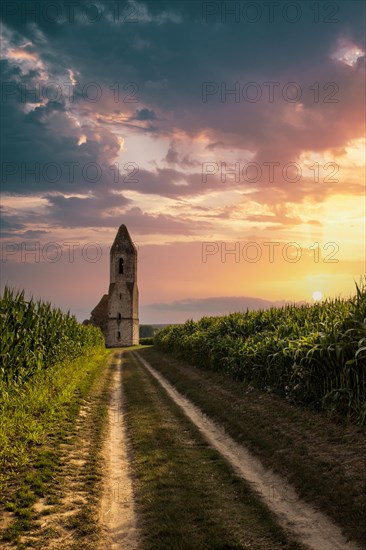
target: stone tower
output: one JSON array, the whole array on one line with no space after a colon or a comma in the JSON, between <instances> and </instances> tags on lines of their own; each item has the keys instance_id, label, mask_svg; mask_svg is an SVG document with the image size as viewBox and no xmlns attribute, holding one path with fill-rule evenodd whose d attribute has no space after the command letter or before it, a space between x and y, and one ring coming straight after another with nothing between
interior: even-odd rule
<instances>
[{"instance_id":1,"label":"stone tower","mask_svg":"<svg viewBox=\"0 0 366 550\"><path fill-rule=\"evenodd\" d=\"M139 343L138 293L137 280L137 250L133 243L125 225L121 225L118 231L110 251L110 282L108 296L108 306L107 325L105 331L105 339L107 347L114 347L134 345Z\"/></svg>"}]
</instances>

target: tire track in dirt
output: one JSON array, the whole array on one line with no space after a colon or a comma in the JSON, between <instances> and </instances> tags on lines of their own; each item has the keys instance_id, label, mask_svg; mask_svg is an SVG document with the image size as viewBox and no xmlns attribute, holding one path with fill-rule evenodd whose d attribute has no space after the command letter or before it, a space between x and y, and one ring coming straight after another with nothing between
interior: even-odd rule
<instances>
[{"instance_id":1,"label":"tire track in dirt","mask_svg":"<svg viewBox=\"0 0 366 550\"><path fill-rule=\"evenodd\" d=\"M264 468L258 459L249 453L246 448L238 444L219 426L211 420L197 407L179 393L163 376L154 369L140 356L138 352L134 350L133 354L158 381L175 403L179 405L188 418L194 423L206 439L231 465L237 474L246 480L252 487L254 491L274 513L278 519L279 524L286 530L292 532L300 542L312 550L362 550L359 546L352 542L345 539L339 527L323 514L299 498L294 489L279 476Z\"/></svg>"},{"instance_id":2,"label":"tire track in dirt","mask_svg":"<svg viewBox=\"0 0 366 550\"><path fill-rule=\"evenodd\" d=\"M124 418L124 400L122 382L122 361L121 352L115 355L113 367L114 369L111 390L111 399L108 411L108 427L102 453L104 458L105 470L103 492L101 503L100 519L103 535L99 548L107 550L136 550L140 548L140 538L137 521L128 454L128 442Z\"/></svg>"}]
</instances>

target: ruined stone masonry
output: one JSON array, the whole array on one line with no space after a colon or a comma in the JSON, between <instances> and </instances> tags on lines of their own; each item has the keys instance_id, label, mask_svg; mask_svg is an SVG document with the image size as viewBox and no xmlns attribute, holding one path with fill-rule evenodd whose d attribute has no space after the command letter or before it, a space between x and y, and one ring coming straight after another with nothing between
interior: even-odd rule
<instances>
[{"instance_id":1,"label":"ruined stone masonry","mask_svg":"<svg viewBox=\"0 0 366 550\"><path fill-rule=\"evenodd\" d=\"M121 225L118 231L110 251L110 282L108 294L103 295L100 301L91 313L90 323L100 327L105 337L106 347L114 347L135 345L139 343L138 293L137 280L137 251L125 225Z\"/></svg>"}]
</instances>

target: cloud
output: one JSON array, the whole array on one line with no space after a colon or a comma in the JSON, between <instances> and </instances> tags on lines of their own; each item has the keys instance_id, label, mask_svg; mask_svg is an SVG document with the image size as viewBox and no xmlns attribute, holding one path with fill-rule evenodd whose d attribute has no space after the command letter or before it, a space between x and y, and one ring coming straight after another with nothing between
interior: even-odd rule
<instances>
[{"instance_id":1,"label":"cloud","mask_svg":"<svg viewBox=\"0 0 366 550\"><path fill-rule=\"evenodd\" d=\"M126 206L129 202L125 197L107 192L85 197L74 196L66 197L62 195L47 195L48 205L46 208L46 216L50 225L57 225L65 227L76 227L111 226L116 226L116 220L119 216L113 213L116 209L120 209Z\"/></svg>"},{"instance_id":2,"label":"cloud","mask_svg":"<svg viewBox=\"0 0 366 550\"><path fill-rule=\"evenodd\" d=\"M196 24L202 14L194 6L160 4L155 6L137 3L137 22L122 26L113 20L113 11L106 2L99 2L98 7L103 16L96 24L87 24L81 16L72 24L61 20L62 33L42 19L39 25L23 26L11 16L10 21L16 29L8 32L8 52L22 52L27 62L39 65L24 65L20 54L9 56L7 76L9 80L34 86L48 79L58 83L72 80L70 74L77 75L80 85L74 102L46 100L30 112L24 112L23 105L9 103L6 124L13 131L7 135L4 160L14 162L65 163L78 162L82 165L95 161L103 167L103 183L112 185L112 175L108 169L120 153L119 142L115 129L117 124L128 130L160 137L184 133L187 141L205 133L209 141L204 147L208 153L215 151L225 160L229 148L251 151L258 162L275 161L284 163L296 160L303 150L320 152L333 147L340 147L363 132L362 119L358 114L363 107L363 72L361 60L352 67L333 59L342 35L356 48L362 36L361 8L353 2L354 12L342 11L338 25L315 25L306 3L300 3L303 16L299 24L290 24L280 17L265 32L258 43L258 31L264 22L250 25L241 20L239 24L224 24L218 16L201 25ZM44 190L53 191L94 189L93 183L81 177L71 186L66 177L54 183L41 175L37 183L30 177L21 182L18 173L5 181L5 189L14 192ZM197 166L195 155L180 153L172 144L164 161L184 168ZM79 89L87 82L96 82L102 92L101 100L95 103L84 101ZM283 99L284 87L293 80L301 88L301 102L291 103ZM263 95L258 102L244 101L242 92L248 82L255 82ZM202 103L203 82L216 82L219 91ZM229 95L222 96L220 88L231 90L237 81L241 92L238 104ZM138 108L126 100L129 83L136 83ZM324 89L327 83L335 83L337 103L324 103L325 98L332 94L332 87ZM275 102L268 102L268 81L277 83L274 89ZM136 29L141 42L151 44L149 48L135 49ZM112 88L116 93L116 75L120 76L118 100L113 102ZM188 33L190 37L182 54L182 40ZM206 34L214 38L207 46L203 39ZM254 51L243 62L242 51ZM110 111L112 107L120 107L120 117ZM87 135L86 141L79 147L81 135ZM16 67L22 70L22 77L15 74ZM81 39L75 42L75 27ZM288 47L296 39L296 48ZM172 184L169 196L176 190ZM280 181L274 188L284 187ZM318 81L319 91L313 87ZM163 87L151 84L163 83Z\"/></svg>"},{"instance_id":3,"label":"cloud","mask_svg":"<svg viewBox=\"0 0 366 550\"><path fill-rule=\"evenodd\" d=\"M174 145L172 144L171 144L166 155L164 159L166 163L171 164L177 164L179 161L179 156L177 151Z\"/></svg>"},{"instance_id":4,"label":"cloud","mask_svg":"<svg viewBox=\"0 0 366 550\"><path fill-rule=\"evenodd\" d=\"M176 145L173 141L170 145L167 153L163 160L170 165L178 165L181 169L187 168L191 168L196 167L202 165L199 161L193 158L192 157L191 153L178 153L177 143Z\"/></svg>"},{"instance_id":5,"label":"cloud","mask_svg":"<svg viewBox=\"0 0 366 550\"><path fill-rule=\"evenodd\" d=\"M212 151L216 149L217 148L223 148L224 146L224 142L220 141L216 141L218 142L209 143L206 147L207 150Z\"/></svg>"},{"instance_id":6,"label":"cloud","mask_svg":"<svg viewBox=\"0 0 366 550\"><path fill-rule=\"evenodd\" d=\"M14 216L10 209L3 208L2 223L2 238L37 238L45 235L50 232L43 229L44 225L54 230L58 228L117 228L123 221L133 234L144 235L197 235L202 229L211 227L211 223L199 221L182 216L178 218L168 214L150 214L135 206L129 206L131 202L121 195L111 194L102 194L85 197L54 195L48 195L44 197L47 201L39 211L24 211ZM102 217L99 212L103 212Z\"/></svg>"},{"instance_id":7,"label":"cloud","mask_svg":"<svg viewBox=\"0 0 366 550\"><path fill-rule=\"evenodd\" d=\"M223 296L225 297L210 297L202 299L189 298L165 303L156 303L144 305L145 309L151 309L157 311L182 312L188 313L190 312L202 315L218 315L242 311L250 310L267 309L271 307L280 307L286 303L283 301L271 301L253 297Z\"/></svg>"},{"instance_id":8,"label":"cloud","mask_svg":"<svg viewBox=\"0 0 366 550\"><path fill-rule=\"evenodd\" d=\"M134 120L146 121L147 120L156 120L156 115L154 111L146 108L142 108L144 109L137 110L135 115Z\"/></svg>"},{"instance_id":9,"label":"cloud","mask_svg":"<svg viewBox=\"0 0 366 550\"><path fill-rule=\"evenodd\" d=\"M35 23L26 20L21 10L9 14L4 25L6 59L3 63L4 80L17 91L7 98L3 112L3 191L18 197L36 195L47 200L43 207L6 211L4 229L8 234L26 235L52 227L75 228L119 226L122 215L140 235L199 235L219 226L226 232L239 221L260 229L290 229L303 225L318 227L324 222L295 208L306 203L321 204L333 195L362 195L361 168L351 166L343 152L363 134L364 92L363 22L364 6L359 2L340 3L337 23L327 23L325 10L320 14L321 20L316 24L308 2L297 2L303 14L298 23L287 22L278 9L274 23L266 24L264 4L262 20L249 24L242 15L238 23L221 18L222 2L217 15L202 21L202 5L186 2L137 3L136 22L126 23L123 4L119 19L108 2L101 0L96 3L102 18L93 24L80 11L83 5L78 6L76 19L71 22L65 16L55 23L42 18ZM338 182L316 182L307 174L300 182L291 183L280 177L271 182L264 179L254 184L215 174L203 181L201 165L205 161L230 165L252 161L260 164L298 162L304 155L310 166L328 154L343 162ZM139 170L135 178L116 172L132 154ZM40 90L51 83L63 90L60 97L49 88L48 95L28 93L22 102L20 90ZM100 98L93 102L83 88L89 83L94 83L88 94L100 90ZM214 84L215 93L203 100L204 82ZM163 212L150 212L149 202L160 198ZM297 86L302 96L293 103L285 94L293 94ZM274 101L270 102L268 82L274 82ZM239 92L236 102L230 92L237 84ZM257 89L258 101L249 100ZM71 89L74 93L72 101L66 92Z\"/></svg>"}]
</instances>

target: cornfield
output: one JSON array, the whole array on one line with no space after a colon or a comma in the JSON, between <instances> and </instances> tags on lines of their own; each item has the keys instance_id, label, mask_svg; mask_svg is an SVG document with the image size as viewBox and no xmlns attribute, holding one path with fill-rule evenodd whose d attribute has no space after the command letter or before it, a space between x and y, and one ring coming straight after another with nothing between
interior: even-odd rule
<instances>
[{"instance_id":1,"label":"cornfield","mask_svg":"<svg viewBox=\"0 0 366 550\"><path fill-rule=\"evenodd\" d=\"M256 388L274 393L295 403L344 416L359 424L364 424L366 419L366 281L356 286L356 293L352 298L327 300L313 305L289 305L279 308L230 314L218 317L204 317L198 322L188 320L184 325L171 325L158 332L154 338L155 345L164 351L186 360L197 367L223 372Z\"/></svg>"},{"instance_id":2,"label":"cornfield","mask_svg":"<svg viewBox=\"0 0 366 550\"><path fill-rule=\"evenodd\" d=\"M40 369L46 369L55 363L76 358L96 346L104 346L104 341L101 331L95 327L80 325L74 316L52 307L50 303L30 300L26 301L24 297L24 291L17 293L5 287L4 293L0 300L0 331L1 345L0 368L0 379L5 385L14 384L19 385L28 380Z\"/></svg>"}]
</instances>

